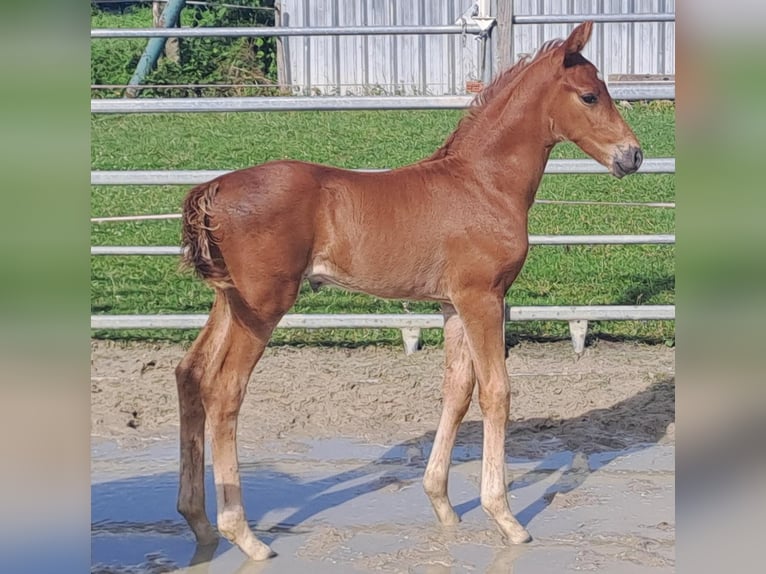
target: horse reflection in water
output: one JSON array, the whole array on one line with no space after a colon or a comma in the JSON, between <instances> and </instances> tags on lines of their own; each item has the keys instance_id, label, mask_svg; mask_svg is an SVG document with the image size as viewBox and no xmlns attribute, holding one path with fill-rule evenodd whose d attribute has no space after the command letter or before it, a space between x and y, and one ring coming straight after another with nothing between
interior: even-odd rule
<instances>
[{"instance_id":1,"label":"horse reflection in water","mask_svg":"<svg viewBox=\"0 0 766 574\"><path fill-rule=\"evenodd\" d=\"M528 541L531 536L510 511L506 491L504 442L510 406L510 385L505 363L503 302L506 293L520 271L528 253L528 215L552 148L560 141L571 141L618 177L637 171L643 156L634 133L621 118L596 68L580 54L591 34L591 21L576 27L566 40L548 41L535 56L521 61L500 75L482 91L450 137L432 156L412 165L381 173L363 173L296 161L276 161L230 173L190 190L184 202L183 243L185 260L216 292L207 324L176 369L180 408L180 482L178 506L202 546L218 539L204 511L204 434L206 420L211 433L219 532L255 561L270 557L273 553L249 528L243 507L236 444L237 418L251 372L262 355L276 325L296 301L302 281L329 284L379 297L440 302L443 311L446 367L443 385L443 409L422 484L441 523L449 525L460 521L447 496L448 473L457 430L469 406L475 383L483 419L483 442L480 502L510 544Z\"/></svg>"}]
</instances>

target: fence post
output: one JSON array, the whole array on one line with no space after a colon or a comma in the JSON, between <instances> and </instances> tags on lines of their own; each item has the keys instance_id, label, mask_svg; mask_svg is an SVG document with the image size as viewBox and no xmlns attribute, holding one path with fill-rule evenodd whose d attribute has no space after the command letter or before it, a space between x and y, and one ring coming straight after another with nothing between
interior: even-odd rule
<instances>
[{"instance_id":1,"label":"fence post","mask_svg":"<svg viewBox=\"0 0 766 574\"><path fill-rule=\"evenodd\" d=\"M422 345L422 334L420 328L408 327L410 328L402 328L401 330L405 353L407 356L419 350Z\"/></svg>"},{"instance_id":2,"label":"fence post","mask_svg":"<svg viewBox=\"0 0 766 574\"><path fill-rule=\"evenodd\" d=\"M167 38L164 47L164 56L173 62L178 63L180 59L180 38ZM155 0L152 4L153 27L162 27L162 22L161 15L162 11L161 6L161 2ZM179 28L180 26L180 14L179 18L176 22L174 27Z\"/></svg>"},{"instance_id":3,"label":"fence post","mask_svg":"<svg viewBox=\"0 0 766 574\"><path fill-rule=\"evenodd\" d=\"M288 48L289 39L278 36L276 36L275 40L277 64L277 82L279 85L279 92L286 95L290 93L291 80L291 76L289 64L289 46ZM275 21L274 25L277 27L285 27L289 25L288 16L283 10L281 0L274 1L275 17Z\"/></svg>"},{"instance_id":4,"label":"fence post","mask_svg":"<svg viewBox=\"0 0 766 574\"><path fill-rule=\"evenodd\" d=\"M495 57L496 64L495 69L496 74L510 67L513 63L513 0L497 0L497 29L496 33L497 37L497 51Z\"/></svg>"},{"instance_id":5,"label":"fence post","mask_svg":"<svg viewBox=\"0 0 766 574\"><path fill-rule=\"evenodd\" d=\"M584 351L588 327L588 320L573 320L569 322L569 329L574 351L579 355Z\"/></svg>"}]
</instances>

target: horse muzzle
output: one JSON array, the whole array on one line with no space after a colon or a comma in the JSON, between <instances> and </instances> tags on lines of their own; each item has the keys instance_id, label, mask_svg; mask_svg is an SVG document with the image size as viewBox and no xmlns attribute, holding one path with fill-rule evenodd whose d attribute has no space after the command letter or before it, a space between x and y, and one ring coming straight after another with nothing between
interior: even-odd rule
<instances>
[{"instance_id":1,"label":"horse muzzle","mask_svg":"<svg viewBox=\"0 0 766 574\"><path fill-rule=\"evenodd\" d=\"M612 174L620 179L625 176L636 172L642 164L643 158L643 152L639 147L631 146L614 155L612 166Z\"/></svg>"}]
</instances>

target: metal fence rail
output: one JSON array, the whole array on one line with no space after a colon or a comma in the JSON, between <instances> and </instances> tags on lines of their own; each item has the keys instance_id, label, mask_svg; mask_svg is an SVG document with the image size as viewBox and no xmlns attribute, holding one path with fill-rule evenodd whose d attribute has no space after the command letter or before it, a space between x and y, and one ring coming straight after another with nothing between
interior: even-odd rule
<instances>
[{"instance_id":1,"label":"metal fence rail","mask_svg":"<svg viewBox=\"0 0 766 574\"><path fill-rule=\"evenodd\" d=\"M188 6L210 6L218 8L229 8L237 10L258 11L274 11L275 7L259 6L251 6L240 4L229 4L216 1L190 0L186 0L185 4ZM94 4L103 4L107 5L124 4L148 4L157 3L166 4L169 0L90 0Z\"/></svg>"},{"instance_id":2,"label":"metal fence rail","mask_svg":"<svg viewBox=\"0 0 766 574\"><path fill-rule=\"evenodd\" d=\"M675 209L676 206L674 202L620 202L576 200L535 199L534 204L553 205L563 205L572 206L576 205L620 207L633 207ZM182 219L182 213L161 213L159 214L146 214L113 216L91 217L90 222L95 224L110 223L159 221L166 220Z\"/></svg>"},{"instance_id":3,"label":"metal fence rail","mask_svg":"<svg viewBox=\"0 0 766 574\"><path fill-rule=\"evenodd\" d=\"M101 28L91 29L91 38L137 38L176 37L191 38L214 37L248 37L333 36L388 35L478 34L482 31L477 25L435 25L433 26L356 26L334 27L192 27L170 28L123 28L113 29Z\"/></svg>"},{"instance_id":4,"label":"metal fence rail","mask_svg":"<svg viewBox=\"0 0 766 574\"><path fill-rule=\"evenodd\" d=\"M643 23L666 22L675 22L675 13L633 13L607 14L603 13L601 14L554 14L532 15L514 15L511 21L515 24L579 24L586 20L592 21L595 23Z\"/></svg>"},{"instance_id":5,"label":"metal fence rail","mask_svg":"<svg viewBox=\"0 0 766 574\"><path fill-rule=\"evenodd\" d=\"M473 96L456 95L448 96L333 96L245 97L175 98L134 98L128 99L108 98L91 100L91 113L110 114L141 113L236 112L331 111L367 110L430 110L463 109L471 103ZM610 84L609 91L613 99L626 101L649 100L675 100L675 83L668 81L653 82L623 82Z\"/></svg>"},{"instance_id":6,"label":"metal fence rail","mask_svg":"<svg viewBox=\"0 0 766 574\"><path fill-rule=\"evenodd\" d=\"M470 34L480 34L484 31L480 26L468 25L391 26L297 27L191 27L169 28L91 28L90 35L92 39L145 38L163 37L168 38L239 37L337 36L405 35ZM638 23L675 22L675 14L663 13L635 13L633 14L557 14L535 15L514 15L511 21L515 24L561 24L580 23L587 19L597 23Z\"/></svg>"},{"instance_id":7,"label":"metal fence rail","mask_svg":"<svg viewBox=\"0 0 766 574\"><path fill-rule=\"evenodd\" d=\"M629 306L591 305L589 306L536 306L520 307L510 306L506 308L506 319L512 321L555 320L571 321L578 320L608 320L617 318L625 320L671 320L675 318L675 307L671 305L651 305ZM411 328L423 329L430 328L444 328L443 316L438 314L288 314L282 318L277 328L288 328L318 329L323 328L390 328L394 329ZM170 314L166 315L91 315L91 329L157 329L161 328L174 329L197 329L203 327L209 315L203 314Z\"/></svg>"},{"instance_id":8,"label":"metal fence rail","mask_svg":"<svg viewBox=\"0 0 766 574\"><path fill-rule=\"evenodd\" d=\"M206 182L230 172L232 170L137 170L123 171L97 170L91 172L91 185L195 185ZM545 174L602 174L609 173L607 169L591 159L559 159L549 161L545 168ZM647 158L643 162L638 173L651 174L670 174L675 173L675 158ZM358 169L352 171L369 172L387 171L383 169Z\"/></svg>"},{"instance_id":9,"label":"metal fence rail","mask_svg":"<svg viewBox=\"0 0 766 574\"><path fill-rule=\"evenodd\" d=\"M301 27L267 26L206 26L171 28L91 28L90 38L237 38L304 36L373 36L459 34L480 34L484 32L481 27L474 24L447 24L427 26L321 26ZM675 22L676 14L658 13L640 13L635 14L518 14L513 16L512 23L517 24L578 24L587 19L595 23L632 23Z\"/></svg>"},{"instance_id":10,"label":"metal fence rail","mask_svg":"<svg viewBox=\"0 0 766 574\"><path fill-rule=\"evenodd\" d=\"M675 234L658 234L654 235L529 235L529 244L553 246L560 245L624 245L653 244L658 245L675 243ZM175 246L91 246L90 252L91 256L180 256L182 252L181 247Z\"/></svg>"},{"instance_id":11,"label":"metal fence rail","mask_svg":"<svg viewBox=\"0 0 766 574\"><path fill-rule=\"evenodd\" d=\"M533 306L523 307L505 306L506 321L552 320L551 321L568 321L574 351L580 354L584 349L588 321L605 320L675 320L675 309L674 305L649 305L633 306L590 305L586 306ZM371 329L386 328L399 329L402 335L405 351L408 355L417 350L421 343L421 329L444 327L443 315L437 314L345 314L341 315L319 314L287 314L281 320L276 328L318 329L325 328L362 328ZM162 315L91 315L91 329L200 329L206 323L208 315L202 314Z\"/></svg>"},{"instance_id":12,"label":"metal fence rail","mask_svg":"<svg viewBox=\"0 0 766 574\"><path fill-rule=\"evenodd\" d=\"M169 28L95 28L90 31L91 38L123 38L182 37L189 38L212 37L332 36L371 35L425 35L448 34L480 34L484 31L479 25L446 25L412 26L405 25L387 26L297 27L260 26L256 27L191 27ZM675 13L665 13L605 14L575 14L513 15L512 20L513 24L559 24L580 23L587 19L597 23L638 23L675 22Z\"/></svg>"}]
</instances>

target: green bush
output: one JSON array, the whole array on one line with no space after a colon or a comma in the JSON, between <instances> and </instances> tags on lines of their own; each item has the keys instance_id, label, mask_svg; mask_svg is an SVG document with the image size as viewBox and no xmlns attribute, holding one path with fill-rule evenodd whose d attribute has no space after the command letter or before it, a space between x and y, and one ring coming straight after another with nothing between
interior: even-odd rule
<instances>
[{"instance_id":1,"label":"green bush","mask_svg":"<svg viewBox=\"0 0 766 574\"><path fill-rule=\"evenodd\" d=\"M127 84L146 45L146 39L96 39L91 41L91 84L100 85L123 85ZM132 6L121 12L116 12L109 8L103 10L93 5L91 15L91 28L144 28L152 26L152 15L150 7ZM96 97L102 90L92 90Z\"/></svg>"},{"instance_id":2,"label":"green bush","mask_svg":"<svg viewBox=\"0 0 766 574\"><path fill-rule=\"evenodd\" d=\"M180 38L179 61L161 58L156 69L145 78L144 85L151 86L141 90L141 96L161 96L170 97L224 95L253 95L276 92L274 85L277 79L276 47L274 38ZM91 43L91 81L92 85L126 86L146 46L146 39L94 39ZM189 5L181 12L181 23L185 26L223 27L274 26L274 10L232 9L220 0L210 0L209 6ZM151 8L146 5L130 5L119 10L93 5L90 24L94 28L144 28L152 26ZM93 88L92 97L108 97L122 94L122 88L103 89ZM272 8L273 0L242 0L242 6ZM194 87L175 87L191 83ZM215 87L202 87L210 84L219 84ZM229 85L245 85L248 87L233 87ZM232 0L225 0L227 5L232 4Z\"/></svg>"}]
</instances>

